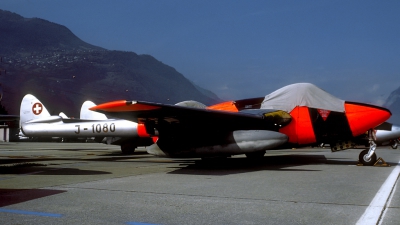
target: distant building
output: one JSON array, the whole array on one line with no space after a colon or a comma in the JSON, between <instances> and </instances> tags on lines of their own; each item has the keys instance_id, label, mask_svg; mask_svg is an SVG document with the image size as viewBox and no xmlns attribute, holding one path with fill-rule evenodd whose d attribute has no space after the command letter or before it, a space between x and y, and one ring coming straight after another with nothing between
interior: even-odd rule
<instances>
[{"instance_id":1,"label":"distant building","mask_svg":"<svg viewBox=\"0 0 400 225\"><path fill-rule=\"evenodd\" d=\"M19 119L9 120L5 120L1 118L0 119L0 142L14 142L19 141L18 135L19 131Z\"/></svg>"},{"instance_id":2,"label":"distant building","mask_svg":"<svg viewBox=\"0 0 400 225\"><path fill-rule=\"evenodd\" d=\"M9 130L10 130L7 125L0 125L0 142L9 142Z\"/></svg>"}]
</instances>

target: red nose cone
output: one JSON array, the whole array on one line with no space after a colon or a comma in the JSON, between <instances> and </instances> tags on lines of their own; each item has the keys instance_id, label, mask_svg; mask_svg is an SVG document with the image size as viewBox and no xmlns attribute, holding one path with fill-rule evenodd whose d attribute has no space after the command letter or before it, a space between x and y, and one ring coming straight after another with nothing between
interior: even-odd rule
<instances>
[{"instance_id":1,"label":"red nose cone","mask_svg":"<svg viewBox=\"0 0 400 225\"><path fill-rule=\"evenodd\" d=\"M391 113L388 109L381 107L365 104L349 102L346 102L345 105L346 116L351 130L354 137L363 134L370 129L372 129L389 119L391 115Z\"/></svg>"}]
</instances>

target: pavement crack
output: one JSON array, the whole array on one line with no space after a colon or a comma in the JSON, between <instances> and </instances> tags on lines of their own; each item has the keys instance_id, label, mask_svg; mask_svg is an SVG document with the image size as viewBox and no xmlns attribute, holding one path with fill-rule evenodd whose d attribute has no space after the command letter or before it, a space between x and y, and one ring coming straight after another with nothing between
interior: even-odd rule
<instances>
[{"instance_id":1,"label":"pavement crack","mask_svg":"<svg viewBox=\"0 0 400 225\"><path fill-rule=\"evenodd\" d=\"M65 186L65 189L76 189L89 190L102 191L119 192L145 194L163 195L178 196L194 197L213 198L223 199L238 200L256 201L273 202L287 203L302 204L311 204L326 205L349 206L359 206L364 207L368 205L364 205L349 203L344 203L322 202L305 201L285 200L272 199L250 198L243 197L221 196L206 195L192 194L171 193L163 192L142 191L128 190L121 190L98 188L76 187L71 187Z\"/></svg>"}]
</instances>

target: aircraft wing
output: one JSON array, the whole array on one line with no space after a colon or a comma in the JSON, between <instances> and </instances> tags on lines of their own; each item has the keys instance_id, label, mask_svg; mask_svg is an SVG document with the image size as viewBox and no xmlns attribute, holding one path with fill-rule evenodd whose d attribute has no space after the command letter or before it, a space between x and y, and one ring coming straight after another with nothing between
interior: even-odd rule
<instances>
[{"instance_id":1,"label":"aircraft wing","mask_svg":"<svg viewBox=\"0 0 400 225\"><path fill-rule=\"evenodd\" d=\"M171 105L140 101L128 101L123 100L100 104L89 109L95 111L105 114L109 116L146 124L154 124L167 123L172 124L177 123L195 127L203 127L207 126L218 127L223 127L230 130L250 130L254 129L267 130L276 130L288 124L291 120L290 114L279 110L245 110L238 112L233 112L208 109L194 108L176 105Z\"/></svg>"}]
</instances>

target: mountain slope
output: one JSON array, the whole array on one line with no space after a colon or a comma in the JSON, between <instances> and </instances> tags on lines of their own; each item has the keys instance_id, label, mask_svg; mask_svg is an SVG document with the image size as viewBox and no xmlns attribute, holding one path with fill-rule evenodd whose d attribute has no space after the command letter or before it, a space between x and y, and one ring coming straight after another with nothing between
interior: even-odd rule
<instances>
[{"instance_id":1,"label":"mountain slope","mask_svg":"<svg viewBox=\"0 0 400 225\"><path fill-rule=\"evenodd\" d=\"M2 36L0 39L0 52L4 53L15 53L15 51L29 52L46 50L46 48L53 49L59 48L68 49L76 48L87 49L102 49L102 48L94 46L82 41L77 37L66 27L38 18L25 18L17 14L6 11L0 10L0 29Z\"/></svg>"},{"instance_id":2,"label":"mountain slope","mask_svg":"<svg viewBox=\"0 0 400 225\"><path fill-rule=\"evenodd\" d=\"M78 115L81 103L86 100L91 100L97 103L122 99L152 101L173 104L180 101L189 100L194 100L209 104L220 101L214 94L205 95L181 74L171 67L166 65L149 55L138 55L134 52L112 51L91 45L81 40L65 27L45 20L35 18L31 19L24 18L14 13L0 10L0 33L7 38L0 38L0 55L2 59L0 69L7 70L6 74L1 73L0 79L4 92L2 103L10 114L18 114L20 101L25 94L29 93L38 97L54 114L63 111L70 115Z\"/></svg>"},{"instance_id":3,"label":"mountain slope","mask_svg":"<svg viewBox=\"0 0 400 225\"><path fill-rule=\"evenodd\" d=\"M389 121L395 124L396 124L400 125L400 86L399 88L392 92L389 96L384 105L386 107L390 109L392 113L392 116L390 120Z\"/></svg>"}]
</instances>

